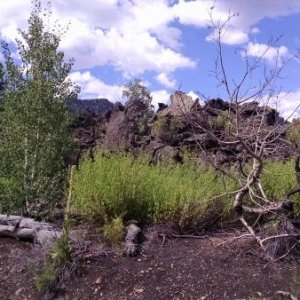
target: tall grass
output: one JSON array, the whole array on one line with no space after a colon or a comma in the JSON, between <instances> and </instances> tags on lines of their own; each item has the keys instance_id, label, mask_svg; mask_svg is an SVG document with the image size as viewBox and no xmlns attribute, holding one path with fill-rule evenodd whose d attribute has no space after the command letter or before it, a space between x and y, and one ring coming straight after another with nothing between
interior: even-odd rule
<instances>
[{"instance_id":1,"label":"tall grass","mask_svg":"<svg viewBox=\"0 0 300 300\"><path fill-rule=\"evenodd\" d=\"M287 162L269 162L265 165L264 172L262 178L262 183L265 189L267 197L272 201L280 201L284 200L288 192L294 190L297 186L297 184L294 167L294 161L291 160ZM295 217L300 217L300 195L299 193L292 196L291 198L294 202L294 209Z\"/></svg>"},{"instance_id":2,"label":"tall grass","mask_svg":"<svg viewBox=\"0 0 300 300\"><path fill-rule=\"evenodd\" d=\"M267 195L270 200L282 200L287 192L291 191L297 185L294 168L294 161L282 162L273 162L269 161L266 162L262 176L262 183L264 188Z\"/></svg>"},{"instance_id":3,"label":"tall grass","mask_svg":"<svg viewBox=\"0 0 300 300\"><path fill-rule=\"evenodd\" d=\"M238 188L238 184L233 180L216 173L213 169L189 163L181 164L170 164L149 165L149 160L146 156L135 158L131 155L123 153L113 154L108 154L104 152L97 152L93 163L90 159L83 160L74 175L74 183L73 188L74 194L72 208L76 212L89 218L94 218L103 223L108 220L122 215L125 221L134 220L141 222L150 222L173 221L182 229L192 226L198 226L204 219L217 217L219 218L226 217L231 211L235 192ZM294 186L295 182L292 162L287 163L267 162L262 181L270 200L282 200L286 192Z\"/></svg>"},{"instance_id":4,"label":"tall grass","mask_svg":"<svg viewBox=\"0 0 300 300\"><path fill-rule=\"evenodd\" d=\"M149 160L147 156L135 158L131 155L122 153L114 154L108 154L99 151L95 156L94 162L87 160L82 161L78 171L74 173L73 198L73 208L79 213L88 217L100 219L103 223L107 218L112 218L123 215L125 220L134 220L142 222L174 220L181 228L199 222L206 213L208 209L217 203L225 209L231 202L232 194L229 193L235 188L234 182L217 175L213 170L202 166L195 167L190 164L171 164L149 165Z\"/></svg>"}]
</instances>

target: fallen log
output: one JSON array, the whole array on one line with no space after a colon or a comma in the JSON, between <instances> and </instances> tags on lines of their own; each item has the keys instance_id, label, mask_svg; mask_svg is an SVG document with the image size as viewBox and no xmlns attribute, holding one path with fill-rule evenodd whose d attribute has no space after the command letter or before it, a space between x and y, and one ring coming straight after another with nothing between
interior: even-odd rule
<instances>
[{"instance_id":1,"label":"fallen log","mask_svg":"<svg viewBox=\"0 0 300 300\"><path fill-rule=\"evenodd\" d=\"M27 240L38 243L44 246L48 246L52 244L55 239L59 238L62 234L62 230L56 227L52 224L44 222L38 222L33 219L29 218L25 218L21 216L17 216L3 215L0 214L0 237L10 237L14 238L18 240Z\"/></svg>"}]
</instances>

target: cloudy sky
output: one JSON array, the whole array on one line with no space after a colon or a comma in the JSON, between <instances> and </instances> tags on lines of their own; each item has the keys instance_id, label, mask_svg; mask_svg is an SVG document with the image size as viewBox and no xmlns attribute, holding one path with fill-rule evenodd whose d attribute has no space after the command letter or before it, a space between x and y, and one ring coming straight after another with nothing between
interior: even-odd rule
<instances>
[{"instance_id":1,"label":"cloudy sky","mask_svg":"<svg viewBox=\"0 0 300 300\"><path fill-rule=\"evenodd\" d=\"M167 102L171 93L179 89L192 94L200 93L210 97L226 97L223 88L219 87L211 72L214 68L216 53L216 45L212 40L214 33L209 24L209 13L214 6L212 13L214 21L227 19L229 12L239 14L233 18L227 31L223 38L225 64L232 82L242 76L244 54L246 51L251 59L261 55L270 40L281 36L276 48L271 48L265 56L264 63L269 67L274 66L277 55L283 60L290 60L300 47L300 0L197 0L191 1L179 0L52 0L53 17L63 26L69 28L62 41L61 46L68 58L75 58L75 64L70 77L81 86L81 98L105 97L114 102L122 100L122 85L129 80L140 77L152 92L155 102ZM31 0L0 1L0 38L14 44L18 28L26 29L31 7ZM282 79L278 81L279 101L281 111L286 117L300 101L300 61L292 60L287 66L283 73ZM260 75L253 79L252 87ZM52 22L46 19L46 25Z\"/></svg>"}]
</instances>

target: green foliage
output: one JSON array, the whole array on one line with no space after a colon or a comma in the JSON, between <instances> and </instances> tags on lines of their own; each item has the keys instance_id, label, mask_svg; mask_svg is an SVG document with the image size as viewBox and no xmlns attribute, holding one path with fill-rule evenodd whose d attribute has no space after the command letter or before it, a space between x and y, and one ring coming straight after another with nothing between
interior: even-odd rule
<instances>
[{"instance_id":1,"label":"green foliage","mask_svg":"<svg viewBox=\"0 0 300 300\"><path fill-rule=\"evenodd\" d=\"M148 126L147 125L145 121L143 120L139 120L138 124L137 125L138 129L138 133L139 135L143 135L147 133Z\"/></svg>"},{"instance_id":2,"label":"green foliage","mask_svg":"<svg viewBox=\"0 0 300 300\"><path fill-rule=\"evenodd\" d=\"M125 231L125 227L121 216L113 218L111 221L106 221L102 228L102 231L104 239L111 245L115 247L121 246L120 245L124 237Z\"/></svg>"},{"instance_id":3,"label":"green foliage","mask_svg":"<svg viewBox=\"0 0 300 300\"><path fill-rule=\"evenodd\" d=\"M68 268L72 261L71 257L72 247L69 241L69 234L71 226L70 213L70 204L72 196L73 182L74 166L72 166L70 171L69 188L63 226L63 232L62 236L58 239L49 253L46 259L44 267L42 271L35 277L35 281L36 287L39 292L44 292L49 289L59 281L63 274Z\"/></svg>"},{"instance_id":4,"label":"green foliage","mask_svg":"<svg viewBox=\"0 0 300 300\"><path fill-rule=\"evenodd\" d=\"M271 200L282 200L287 192L291 191L292 189L296 187L296 179L294 169L294 161L289 161L284 163L282 162L272 162L270 161L266 163L262 176L262 184L266 193L267 197Z\"/></svg>"},{"instance_id":5,"label":"green foliage","mask_svg":"<svg viewBox=\"0 0 300 300\"><path fill-rule=\"evenodd\" d=\"M230 125L228 114L227 112L221 112L216 118L214 117L209 118L208 120L208 124L210 129L218 130L222 130L230 128L229 127L229 123Z\"/></svg>"},{"instance_id":6,"label":"green foliage","mask_svg":"<svg viewBox=\"0 0 300 300\"><path fill-rule=\"evenodd\" d=\"M5 91L6 86L5 71L2 63L0 61L0 110L1 108L2 101L3 99L3 95Z\"/></svg>"},{"instance_id":7,"label":"green foliage","mask_svg":"<svg viewBox=\"0 0 300 300\"><path fill-rule=\"evenodd\" d=\"M169 124L168 123L168 119L165 117L158 117L156 121L154 123L152 128L152 132L151 132L153 136L162 137L167 133L168 133Z\"/></svg>"},{"instance_id":8,"label":"green foliage","mask_svg":"<svg viewBox=\"0 0 300 300\"><path fill-rule=\"evenodd\" d=\"M129 82L124 85L123 92L123 97L126 97L128 101L132 101L139 100L141 101L149 107L151 106L152 97L149 90L143 85L141 80L140 79L136 79L134 80Z\"/></svg>"},{"instance_id":9,"label":"green foliage","mask_svg":"<svg viewBox=\"0 0 300 300\"><path fill-rule=\"evenodd\" d=\"M40 1L36 0L30 17L28 21L29 27L27 31L20 30L22 40L17 40L17 49L22 61L22 65L18 65L14 60L7 44L3 44L7 78L3 109L1 114L0 135L1 140L0 151L0 182L14 182L17 187L17 194L24 202L13 203L15 210L29 214L35 209L39 215L41 209L53 205L63 197L65 172L64 167L64 159L70 145L69 124L69 117L66 107L66 101L71 98L77 90L67 78L72 66L73 62L64 62L64 54L59 50L60 36L46 29L41 16L42 12ZM12 195L8 194L7 199Z\"/></svg>"},{"instance_id":10,"label":"green foliage","mask_svg":"<svg viewBox=\"0 0 300 300\"><path fill-rule=\"evenodd\" d=\"M217 118L216 117L216 121L215 124L217 129L223 129L228 126L228 113L224 112L220 113L222 114L219 114Z\"/></svg>"},{"instance_id":11,"label":"green foliage","mask_svg":"<svg viewBox=\"0 0 300 300\"><path fill-rule=\"evenodd\" d=\"M49 287L55 280L57 276L56 274L56 270L54 264L49 264L44 270L44 271L39 274L35 277L35 285L39 293L44 292L49 288Z\"/></svg>"},{"instance_id":12,"label":"green foliage","mask_svg":"<svg viewBox=\"0 0 300 300\"><path fill-rule=\"evenodd\" d=\"M296 119L298 120L293 120L292 124L290 126L287 131L287 136L288 140L292 142L295 146L299 147L300 145L300 120Z\"/></svg>"},{"instance_id":13,"label":"green foliage","mask_svg":"<svg viewBox=\"0 0 300 300\"><path fill-rule=\"evenodd\" d=\"M72 210L89 218L99 219L102 224L108 219L123 215L124 221L135 220L139 222L156 221L173 221L181 228L188 224L196 224L201 222L201 218L205 215L206 211L216 200L210 200L214 197L221 195L217 200L219 205L228 211L232 201L232 194L225 194L235 189L235 183L218 175L211 169L206 169L201 166L197 167L190 164L179 164L149 165L149 158L145 156L136 158L129 154L120 153L116 154L110 154L99 152L95 154L94 163L87 159L82 161L79 170L74 173L74 180Z\"/></svg>"},{"instance_id":14,"label":"green foliage","mask_svg":"<svg viewBox=\"0 0 300 300\"><path fill-rule=\"evenodd\" d=\"M179 134L182 129L183 125L182 121L178 118L171 118L167 116L162 116L157 118L157 119L154 123L151 131L152 135L156 136L162 140L167 141L176 139L176 135Z\"/></svg>"},{"instance_id":15,"label":"green foliage","mask_svg":"<svg viewBox=\"0 0 300 300\"><path fill-rule=\"evenodd\" d=\"M12 214L15 210L16 206L21 208L22 204L21 197L19 189L18 183L15 179L11 177L11 178L0 177L0 212L5 212L9 214Z\"/></svg>"},{"instance_id":16,"label":"green foliage","mask_svg":"<svg viewBox=\"0 0 300 300\"><path fill-rule=\"evenodd\" d=\"M35 283L36 287L39 292L44 292L49 289L59 281L59 278L62 274L68 267L71 261L70 255L71 249L68 239L68 235L67 237L64 233L56 242L53 248L48 255L46 263L42 272L38 274L35 278Z\"/></svg>"},{"instance_id":17,"label":"green foliage","mask_svg":"<svg viewBox=\"0 0 300 300\"><path fill-rule=\"evenodd\" d=\"M184 164L165 163L154 166L149 164L149 160L146 156L135 158L131 155L122 153L110 154L103 152L97 152L94 163L87 159L82 161L78 170L74 175L74 195L72 205L73 211L89 218L95 218L103 224L117 216L122 215L125 222L132 219L141 222L153 222L170 221L175 223L181 229L195 228L212 219L219 219L228 217L232 212L232 205L238 185L235 181L227 178L210 168L205 168L198 160L197 164L193 159L186 159ZM262 184L269 199L273 201L281 201L287 192L296 186L293 162L282 163L270 161L266 163L262 178ZM300 212L300 206L295 195L295 205L296 213Z\"/></svg>"},{"instance_id":18,"label":"green foliage","mask_svg":"<svg viewBox=\"0 0 300 300\"><path fill-rule=\"evenodd\" d=\"M272 201L282 201L287 193L291 191L297 187L297 182L294 169L294 161L290 161L286 162L267 162L266 166L265 166L262 178L262 184L265 190L267 197ZM300 194L296 194L292 196L292 200L294 200L294 208L295 218L300 216Z\"/></svg>"}]
</instances>

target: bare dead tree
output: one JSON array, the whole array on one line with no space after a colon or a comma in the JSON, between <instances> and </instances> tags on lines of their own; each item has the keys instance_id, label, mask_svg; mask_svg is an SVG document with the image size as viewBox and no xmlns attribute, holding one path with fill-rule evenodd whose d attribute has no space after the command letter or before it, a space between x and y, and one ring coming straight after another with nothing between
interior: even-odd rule
<instances>
[{"instance_id":1,"label":"bare dead tree","mask_svg":"<svg viewBox=\"0 0 300 300\"><path fill-rule=\"evenodd\" d=\"M196 136L204 133L222 146L238 147L240 153L238 171L234 175L224 168L216 163L207 154L202 144L198 141L198 146L212 166L225 175L235 179L239 187L233 199L233 206L240 221L263 249L272 255L279 255L279 246L269 242L291 238L297 243L300 232L286 219L293 215L293 201L289 198L294 194L300 192L300 168L299 164L300 156L297 156L295 169L299 184L296 189L290 192L282 199L268 199L267 194L264 189L261 179L267 156L280 152L283 141L283 136L289 124L275 113L272 125L266 128L265 124L271 110L270 105L275 102L279 93L278 82L282 77L284 68L297 56L290 57L285 60L281 57L278 46L279 38L270 40L264 50L255 57L250 56L245 49L241 52L244 69L239 79L232 79L229 72L231 66L227 66L224 51L223 38L230 28L231 20L238 15L229 13L226 20L214 20L212 10L210 16L210 21L213 31L212 40L216 43L217 49L215 68L212 72L217 81L219 87L224 88L227 98L228 108L224 117L223 131L211 130L199 112L191 112L186 114L186 118L193 128ZM268 235L263 237L249 221L249 215L265 216L270 215L286 216L281 224L281 231L274 235ZM275 48L277 52L273 63L266 63L266 57ZM253 106L251 118L245 119L243 115L249 105ZM247 162L247 168L245 168L245 162Z\"/></svg>"}]
</instances>

